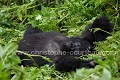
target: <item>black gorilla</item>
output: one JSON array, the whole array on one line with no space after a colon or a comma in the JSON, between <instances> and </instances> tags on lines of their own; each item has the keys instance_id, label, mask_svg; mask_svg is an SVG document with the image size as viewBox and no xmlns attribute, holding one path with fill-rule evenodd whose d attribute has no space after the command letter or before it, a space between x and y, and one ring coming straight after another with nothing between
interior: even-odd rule
<instances>
[{"instance_id":1,"label":"black gorilla","mask_svg":"<svg viewBox=\"0 0 120 80\"><path fill-rule=\"evenodd\" d=\"M95 19L95 21L90 26L86 27L85 31L83 32L81 36L75 37L73 37L69 38L58 32L53 31L49 32L44 32L41 30L37 28L35 28L29 27L24 34L24 36L22 40L20 41L17 54L20 58L22 60L21 63L22 65L27 66L41 66L46 64L50 64L54 63L57 70L61 71L62 72L71 71L77 69L75 68L86 67L93 67L97 64L93 61L95 60L84 61L86 60L81 60L79 57L83 54L85 54L89 52L93 51L94 47L95 47L94 42L102 41L106 39L107 35L108 37L112 31L112 26L107 17L103 16L103 17ZM51 62L47 61L43 56L44 56L51 59L53 61ZM102 30L95 31L95 28L99 28ZM30 54L32 55L30 56L25 54L25 53ZM77 55L73 54L76 53L77 53Z\"/></svg>"}]
</instances>

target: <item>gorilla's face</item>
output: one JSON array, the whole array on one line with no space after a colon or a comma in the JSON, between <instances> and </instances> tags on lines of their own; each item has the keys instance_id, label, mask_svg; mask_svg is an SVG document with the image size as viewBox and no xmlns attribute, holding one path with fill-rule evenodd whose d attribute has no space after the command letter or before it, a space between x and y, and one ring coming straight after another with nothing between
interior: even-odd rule
<instances>
[{"instance_id":1,"label":"gorilla's face","mask_svg":"<svg viewBox=\"0 0 120 80\"><path fill-rule=\"evenodd\" d=\"M81 39L80 38L78 42L77 38L75 41L75 38L73 42L72 40L71 46L71 50L69 51L73 51L75 54L76 55L77 53L77 56L81 56L83 54L89 53L87 52L89 51L91 46L89 42L85 40Z\"/></svg>"},{"instance_id":2,"label":"gorilla's face","mask_svg":"<svg viewBox=\"0 0 120 80\"><path fill-rule=\"evenodd\" d=\"M73 42L71 45L71 50L75 51L79 51L82 50L82 47L80 42Z\"/></svg>"}]
</instances>

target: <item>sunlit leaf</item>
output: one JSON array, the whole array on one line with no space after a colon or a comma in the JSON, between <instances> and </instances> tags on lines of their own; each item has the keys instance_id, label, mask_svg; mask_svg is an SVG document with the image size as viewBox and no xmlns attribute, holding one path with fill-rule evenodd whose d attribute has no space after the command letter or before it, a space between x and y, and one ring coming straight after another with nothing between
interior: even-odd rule
<instances>
[{"instance_id":1,"label":"sunlit leaf","mask_svg":"<svg viewBox=\"0 0 120 80\"><path fill-rule=\"evenodd\" d=\"M104 67L102 77L101 76L100 80L111 80L111 75L110 71L105 68Z\"/></svg>"}]
</instances>

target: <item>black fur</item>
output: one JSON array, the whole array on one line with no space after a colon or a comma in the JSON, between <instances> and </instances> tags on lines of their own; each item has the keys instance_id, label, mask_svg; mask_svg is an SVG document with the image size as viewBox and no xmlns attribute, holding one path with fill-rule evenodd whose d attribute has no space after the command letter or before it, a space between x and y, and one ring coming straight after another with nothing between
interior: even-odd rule
<instances>
[{"instance_id":1,"label":"black fur","mask_svg":"<svg viewBox=\"0 0 120 80\"><path fill-rule=\"evenodd\" d=\"M69 38L60 33L54 31L48 32L43 32L43 31L36 28L33 28L31 27L27 29L22 40L20 41L18 49L20 51L22 51L28 54L32 54L37 55L39 56L30 56L34 59L32 59L24 54L20 54L23 52L17 52L17 55L21 58L22 62L21 61L22 65L27 66L41 66L46 64L50 64L50 62L42 58L41 55L49 58L53 61L51 62L56 64L55 65L56 69L62 72L71 71L77 69L75 68L86 67L94 67L96 64L94 60L84 61L86 60L82 60L79 58L83 53L85 54L90 52L88 51L93 51L94 47L95 47L94 42L102 41L106 39L107 35L108 37L112 31L112 26L107 17L103 16L103 17L96 19L90 26L86 27L85 31L83 32L81 36L75 37L73 37ZM95 32L94 32L94 28L99 28L103 30L99 30ZM53 54L46 54L49 52ZM39 55L38 53L39 50ZM77 56L76 54L77 52ZM91 29L93 30L90 30ZM48 52L45 52L46 51Z\"/></svg>"}]
</instances>

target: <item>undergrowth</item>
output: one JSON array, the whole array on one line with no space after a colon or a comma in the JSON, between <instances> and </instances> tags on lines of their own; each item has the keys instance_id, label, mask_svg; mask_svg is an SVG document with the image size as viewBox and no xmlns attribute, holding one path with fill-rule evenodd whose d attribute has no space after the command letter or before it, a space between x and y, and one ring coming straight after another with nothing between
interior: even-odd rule
<instances>
[{"instance_id":1,"label":"undergrowth","mask_svg":"<svg viewBox=\"0 0 120 80\"><path fill-rule=\"evenodd\" d=\"M15 0L17 1L11 0L1 0L0 3L0 80L10 80L8 79L15 80L120 80L120 44L120 16L119 18L120 6L118 0L96 0L98 1L92 0L60 0L62 1L56 0L51 0L53 1L47 0ZM27 67L19 66L20 60L18 56L16 56L16 51L20 40L23 36L24 31L26 30L27 26L32 25L33 27L37 27L45 31L49 31L54 30L58 31L66 35L67 36L79 36L86 26L93 22L96 17L99 17L103 15L106 15L110 20L114 27L114 30L111 37L110 35L105 42L94 43L98 45L95 49L100 53L89 55L89 56L93 58L100 64L96 66L96 67L92 69L88 69L82 68L72 72L66 73L61 73L55 70L54 66L49 67L51 66L46 65L39 68L35 67ZM102 61L100 56L104 56L107 60Z\"/></svg>"}]
</instances>

